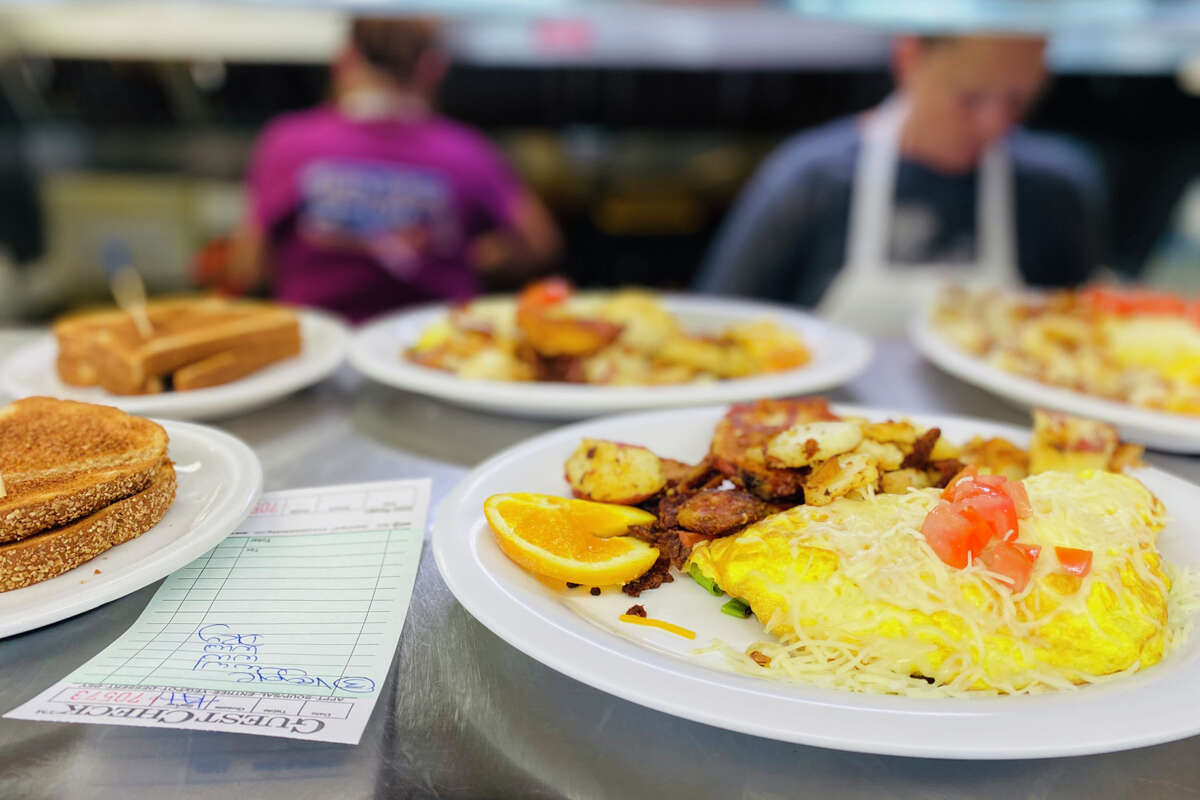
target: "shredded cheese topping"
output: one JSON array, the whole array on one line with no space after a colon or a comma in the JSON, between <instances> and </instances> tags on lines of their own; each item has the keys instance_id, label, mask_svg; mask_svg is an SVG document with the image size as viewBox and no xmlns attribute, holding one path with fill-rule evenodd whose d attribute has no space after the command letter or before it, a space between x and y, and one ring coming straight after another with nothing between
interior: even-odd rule
<instances>
[{"instance_id":1,"label":"shredded cheese topping","mask_svg":"<svg viewBox=\"0 0 1200 800\"><path fill-rule=\"evenodd\" d=\"M843 689L921 696L1035 693L1102 681L1156 662L1188 636L1191 612L1200 607L1200 577L1180 569L1164 572L1154 542L1165 521L1162 505L1137 480L1105 472L1083 475L1049 472L1024 481L1035 513L1020 523L1019 541L1043 546L1027 589L1014 594L1003 576L988 571L976 562L961 570L945 565L927 544L919 528L938 498L937 490L911 490L907 495L881 495L863 500L840 500L822 509L804 505L767 519L738 535L696 547L691 560L727 591L747 599L766 629L779 639L754 643L742 653L718 641L701 651L723 651L740 672ZM1053 547L1083 548L1094 552L1092 571L1081 579L1061 573ZM756 651L771 659L765 668L745 654Z\"/></svg>"}]
</instances>

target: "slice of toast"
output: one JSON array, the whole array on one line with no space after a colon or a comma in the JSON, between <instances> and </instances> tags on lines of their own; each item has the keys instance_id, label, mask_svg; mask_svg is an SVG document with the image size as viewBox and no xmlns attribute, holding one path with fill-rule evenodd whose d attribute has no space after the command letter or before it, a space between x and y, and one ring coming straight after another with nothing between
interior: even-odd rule
<instances>
[{"instance_id":1,"label":"slice of toast","mask_svg":"<svg viewBox=\"0 0 1200 800\"><path fill-rule=\"evenodd\" d=\"M100 381L99 371L90 356L92 340L96 333L108 329L126 329L135 334L136 329L128 313L120 309L102 308L73 312L57 319L52 328L58 347L56 365L59 376L66 384L84 386L98 385ZM193 314L219 310L228 304L217 297L184 296L160 298L149 302L146 307L147 316L155 328L162 328L181 315ZM153 382L148 381L140 393L161 392L161 381L155 390Z\"/></svg>"},{"instance_id":2,"label":"slice of toast","mask_svg":"<svg viewBox=\"0 0 1200 800\"><path fill-rule=\"evenodd\" d=\"M127 313L110 310L72 316L54 325L59 347L57 369L64 382L86 385L98 385L115 394L141 394L154 391L158 380L192 363L235 349L254 349L260 353L272 353L277 360L299 354L301 345L299 318L287 308L264 303L203 297L190 300L176 299L148 303L147 312L154 330L152 337L143 338ZM257 368L271 362L260 362Z\"/></svg>"},{"instance_id":3,"label":"slice of toast","mask_svg":"<svg viewBox=\"0 0 1200 800\"><path fill-rule=\"evenodd\" d=\"M176 489L176 474L170 461L164 460L157 467L148 485L138 493L110 504L81 519L18 541L0 545L0 592L14 590L56 577L92 559L111 548L137 537L154 527L163 517L174 500Z\"/></svg>"},{"instance_id":4,"label":"slice of toast","mask_svg":"<svg viewBox=\"0 0 1200 800\"><path fill-rule=\"evenodd\" d=\"M0 409L0 471L6 492L0 499L0 542L17 540L95 512L115 501L144 490L167 453L167 434L158 423L130 415L116 408L33 396Z\"/></svg>"},{"instance_id":5,"label":"slice of toast","mask_svg":"<svg viewBox=\"0 0 1200 800\"><path fill-rule=\"evenodd\" d=\"M191 363L175 371L172 376L172 384L175 390L184 391L224 384L243 377L279 360L299 355L301 347L299 338L285 337L261 337L253 342L230 349Z\"/></svg>"}]
</instances>

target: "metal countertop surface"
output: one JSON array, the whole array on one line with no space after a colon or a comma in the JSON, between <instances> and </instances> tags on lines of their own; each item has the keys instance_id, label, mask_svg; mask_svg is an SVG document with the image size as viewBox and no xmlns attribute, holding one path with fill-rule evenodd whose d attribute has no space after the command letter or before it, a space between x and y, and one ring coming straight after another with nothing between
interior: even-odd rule
<instances>
[{"instance_id":1,"label":"metal countertop surface","mask_svg":"<svg viewBox=\"0 0 1200 800\"><path fill-rule=\"evenodd\" d=\"M950 761L855 754L761 739L675 718L602 693L545 667L500 640L461 608L442 582L426 543L407 620L388 681L358 747L224 733L0 720L0 798L343 798L433 796L464 798L742 797L915 798L1200 797L1200 738L1100 756L1023 761ZM432 510L471 466L510 444L554 427L554 423L496 417L366 382L345 367L333 378L264 409L214 424L251 444L262 461L268 490L338 483L427 476L433 478ZM0 642L0 713L20 705L94 655L132 624L156 589L157 583L88 613ZM881 342L869 371L830 396L839 401L914 412L941 411L1025 424L1028 415L925 364L906 342ZM1152 454L1148 461L1200 482L1200 459ZM29 334L0 334L0 355Z\"/></svg>"}]
</instances>

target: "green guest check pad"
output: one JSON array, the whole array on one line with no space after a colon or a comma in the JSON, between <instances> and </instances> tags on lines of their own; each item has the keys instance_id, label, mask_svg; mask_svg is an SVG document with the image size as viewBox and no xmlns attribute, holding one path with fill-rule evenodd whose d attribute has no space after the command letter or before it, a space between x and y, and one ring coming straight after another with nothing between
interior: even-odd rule
<instances>
[{"instance_id":1,"label":"green guest check pad","mask_svg":"<svg viewBox=\"0 0 1200 800\"><path fill-rule=\"evenodd\" d=\"M212 550L168 577L133 626L103 651L59 682L4 717L29 720L111 724L233 732L357 744L388 674L409 605L424 536L431 482L421 479L279 491L265 495L241 528Z\"/></svg>"}]
</instances>

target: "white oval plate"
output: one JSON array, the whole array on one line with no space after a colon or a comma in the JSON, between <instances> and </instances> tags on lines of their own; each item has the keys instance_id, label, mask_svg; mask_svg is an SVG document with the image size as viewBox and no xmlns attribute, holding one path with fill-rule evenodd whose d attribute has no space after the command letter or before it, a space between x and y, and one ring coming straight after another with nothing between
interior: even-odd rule
<instances>
[{"instance_id":1,"label":"white oval plate","mask_svg":"<svg viewBox=\"0 0 1200 800\"><path fill-rule=\"evenodd\" d=\"M502 414L557 419L573 419L626 410L688 406L814 392L838 386L859 374L869 363L873 347L866 337L791 308L748 301L709 297L660 294L663 305L678 317L686 330L714 330L739 322L767 317L798 332L812 352L814 360L800 368L775 374L711 383L645 387L623 387L550 383L532 383L471 380L406 360L402 351L417 340L423 331L447 312L447 305L426 306L388 316L360 329L350 342L349 359L356 368L379 382L463 405Z\"/></svg>"},{"instance_id":2,"label":"white oval plate","mask_svg":"<svg viewBox=\"0 0 1200 800\"><path fill-rule=\"evenodd\" d=\"M961 349L935 329L927 311L913 316L909 326L909 336L916 348L929 360L943 370L960 379L990 392L1019 407L1037 407L1051 409L1108 422L1117 426L1123 439L1168 452L1200 453L1200 417L1144 408L1042 383L1001 369Z\"/></svg>"},{"instance_id":3,"label":"white oval plate","mask_svg":"<svg viewBox=\"0 0 1200 800\"><path fill-rule=\"evenodd\" d=\"M298 356L280 361L243 378L223 385L183 392L172 391L149 395L114 395L98 387L82 387L67 385L60 380L55 367L57 347L53 336L49 334L15 351L0 368L0 388L15 398L40 395L115 406L132 414L169 417L176 419L213 419L245 412L267 404L323 379L337 369L343 359L349 334L345 325L331 315L306 309L298 311L301 323L302 351Z\"/></svg>"},{"instance_id":4,"label":"white oval plate","mask_svg":"<svg viewBox=\"0 0 1200 800\"><path fill-rule=\"evenodd\" d=\"M448 587L470 613L504 640L551 668L618 697L688 719L768 738L859 752L944 758L997 759L1076 755L1126 749L1180 738L1200 732L1200 649L1195 637L1159 664L1133 676L1074 691L1037 696L931 699L849 693L757 678L730 672L719 654L696 655L690 651L718 637L739 649L766 636L755 619L737 620L718 612L727 598L711 597L685 576L635 599L611 590L593 598L583 589L555 591L515 565L497 547L481 511L487 495L518 490L569 495L561 464L585 435L645 445L661 455L694 462L706 453L713 426L726 409L711 407L610 417L558 429L504 451L472 471L442 503L436 516L432 543L437 565ZM1173 520L1160 535L1160 550L1173 562L1200 568L1200 538L1190 534L1200 526L1200 495L1194 485L1152 468L1136 473L1165 503ZM927 425L938 425L951 440L964 441L975 435L1004 436L1023 444L1029 440L1028 430L972 419L838 406L839 411L878 419L907 416ZM699 634L694 642L658 630L621 623L617 617L634 603L643 603L649 615L683 625Z\"/></svg>"},{"instance_id":5,"label":"white oval plate","mask_svg":"<svg viewBox=\"0 0 1200 800\"><path fill-rule=\"evenodd\" d=\"M192 423L158 420L169 436L168 452L177 470L177 497L157 526L133 540L113 548L63 575L25 588L0 593L0 637L6 637L65 619L126 595L164 577L215 547L248 516L261 493L263 477L258 457L244 442L226 433Z\"/></svg>"}]
</instances>

